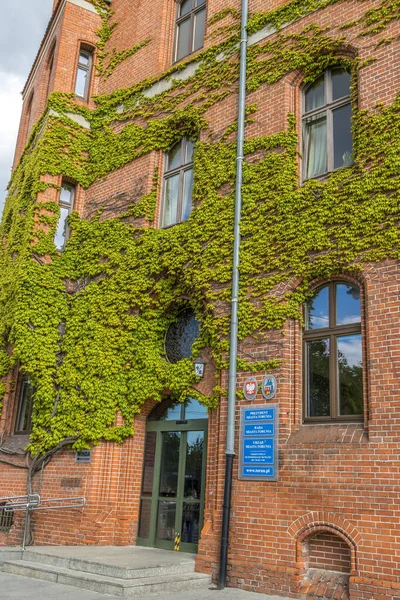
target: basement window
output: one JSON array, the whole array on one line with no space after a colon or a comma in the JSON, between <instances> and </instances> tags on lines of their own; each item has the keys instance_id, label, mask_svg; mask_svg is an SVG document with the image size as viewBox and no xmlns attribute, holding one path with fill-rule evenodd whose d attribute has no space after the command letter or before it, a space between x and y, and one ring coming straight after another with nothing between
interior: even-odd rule
<instances>
[{"instance_id":1,"label":"basement window","mask_svg":"<svg viewBox=\"0 0 400 600\"><path fill-rule=\"evenodd\" d=\"M12 511L6 511L5 508L6 504L0 504L0 533L8 533L12 527L14 522L14 512Z\"/></svg>"}]
</instances>

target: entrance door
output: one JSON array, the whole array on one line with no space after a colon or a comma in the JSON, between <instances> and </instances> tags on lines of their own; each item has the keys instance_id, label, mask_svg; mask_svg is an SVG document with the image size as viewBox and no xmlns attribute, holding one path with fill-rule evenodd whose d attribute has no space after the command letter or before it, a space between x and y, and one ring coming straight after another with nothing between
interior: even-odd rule
<instances>
[{"instance_id":1,"label":"entrance door","mask_svg":"<svg viewBox=\"0 0 400 600\"><path fill-rule=\"evenodd\" d=\"M207 432L207 413L205 407L190 397L184 404L174 404L170 399L155 408L148 421L141 500L138 544L166 549L196 552L203 519Z\"/></svg>"}]
</instances>

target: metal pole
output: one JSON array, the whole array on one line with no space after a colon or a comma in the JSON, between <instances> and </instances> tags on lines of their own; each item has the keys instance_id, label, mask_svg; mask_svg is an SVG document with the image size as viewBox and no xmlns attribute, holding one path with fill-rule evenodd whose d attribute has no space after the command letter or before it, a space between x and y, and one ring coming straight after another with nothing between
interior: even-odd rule
<instances>
[{"instance_id":1,"label":"metal pole","mask_svg":"<svg viewBox=\"0 0 400 600\"><path fill-rule=\"evenodd\" d=\"M231 312L229 377L228 394L228 411L227 422L225 482L220 555L219 590L226 586L226 576L229 539L229 530L233 466L233 460L235 455L234 444L237 376L237 357L239 282L240 227L242 200L242 184L244 136L245 120L246 86L247 38L248 0L242 0L240 59L239 95L238 108L238 130L236 164L236 182L235 205L233 262Z\"/></svg>"},{"instance_id":2,"label":"metal pole","mask_svg":"<svg viewBox=\"0 0 400 600\"><path fill-rule=\"evenodd\" d=\"M23 536L22 549L24 552L26 547L26 542L28 530L29 518L29 510L30 508L29 499L26 506L25 515L25 519Z\"/></svg>"}]
</instances>

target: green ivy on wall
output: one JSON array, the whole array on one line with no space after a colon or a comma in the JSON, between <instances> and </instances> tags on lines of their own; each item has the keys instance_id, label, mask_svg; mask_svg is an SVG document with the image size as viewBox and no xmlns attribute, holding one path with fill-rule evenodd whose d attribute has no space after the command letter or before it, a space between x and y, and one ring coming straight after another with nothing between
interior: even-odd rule
<instances>
[{"instance_id":1,"label":"green ivy on wall","mask_svg":"<svg viewBox=\"0 0 400 600\"><path fill-rule=\"evenodd\" d=\"M79 450L104 439L119 442L133 434L132 420L148 397L159 401L168 393L181 400L190 394L214 408L221 392L218 386L210 399L192 391L196 381L191 358L172 365L164 359L164 334L183 306L191 305L202 324L201 336L193 349L193 356L210 346L217 369L225 368L229 344L229 310L232 255L235 170L235 122L216 136L207 122L208 111L238 89L237 32L230 29L226 40L196 56L199 66L189 80L172 79L170 90L149 98L143 92L156 78L96 99L94 111L75 106L72 95L52 94L48 100L52 113L38 122L12 179L1 226L0 374L5 376L17 362L36 387L31 453L43 454L69 438ZM312 280L361 269L361 263L399 257L400 98L390 106L380 106L372 113L358 111L353 84L355 165L333 172L323 181L312 180L299 187L299 144L295 117L289 114L286 128L277 134L246 139L244 167L239 332L241 340L250 335L262 339L272 330L281 330L287 319L301 319L300 308L308 296ZM161 188L158 169L148 175L151 191L121 214L106 219L101 209L88 221L74 213L70 218L72 235L62 255L56 251L53 240L60 211L57 203L36 201L37 194L50 186L41 180L44 174L68 176L85 188L139 157L168 150L184 135L197 141L201 131L203 141L195 143L193 209L189 220L166 230L154 227L155 206ZM354 59L340 57L346 38L331 35L330 29L311 24L295 35L282 32L249 49L248 91L274 83L297 68L310 81L328 67L340 63L353 70L354 80L365 65ZM270 24L276 27L335 1L294 0L278 10L251 17L250 32ZM395 3L382 0L381 8L350 24L360 36L371 23L389 23ZM270 361L248 364L239 360L239 368L250 371L277 367L280 363L273 356ZM74 111L89 120L90 130L84 129L67 116ZM107 17L103 23L104 49L114 30ZM239 17L233 10L220 13L213 23ZM257 105L247 106L248 124L257 118Z\"/></svg>"}]
</instances>

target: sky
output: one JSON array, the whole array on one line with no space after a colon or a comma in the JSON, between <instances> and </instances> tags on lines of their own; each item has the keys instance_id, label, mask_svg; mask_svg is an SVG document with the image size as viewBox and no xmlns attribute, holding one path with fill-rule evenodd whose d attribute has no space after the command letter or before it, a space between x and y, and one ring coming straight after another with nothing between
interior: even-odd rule
<instances>
[{"instance_id":1,"label":"sky","mask_svg":"<svg viewBox=\"0 0 400 600\"><path fill-rule=\"evenodd\" d=\"M53 0L13 0L9 2L0 0L1 9L0 36L0 212L2 212L6 193L5 189L10 178L13 159L22 105L21 92L25 83L51 15Z\"/></svg>"}]
</instances>

